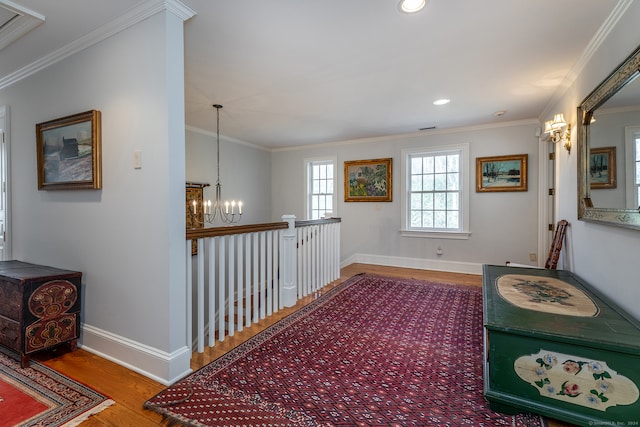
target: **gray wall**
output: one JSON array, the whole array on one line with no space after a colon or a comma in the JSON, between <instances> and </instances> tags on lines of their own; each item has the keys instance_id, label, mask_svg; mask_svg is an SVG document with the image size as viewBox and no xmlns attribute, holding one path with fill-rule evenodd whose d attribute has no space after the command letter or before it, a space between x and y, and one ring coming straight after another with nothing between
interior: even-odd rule
<instances>
[{"instance_id":1,"label":"gray wall","mask_svg":"<svg viewBox=\"0 0 640 427\"><path fill-rule=\"evenodd\" d=\"M271 169L270 152L261 148L227 138L221 134L220 139L220 180L222 184L222 200L243 200L244 209L241 224L262 223L270 221L271 211L270 183ZM192 182L207 183L211 184L204 189L204 200L215 201L215 185L217 180L216 135L194 128L188 128L186 135L186 180ZM222 226L216 219L216 223L206 226Z\"/></svg>"},{"instance_id":2,"label":"gray wall","mask_svg":"<svg viewBox=\"0 0 640 427\"><path fill-rule=\"evenodd\" d=\"M342 218L341 256L343 263L370 261L386 264L434 268L444 270L480 273L482 263L503 263L507 260L529 264L529 253L537 253L538 187L538 138L535 134L539 124L535 121L434 132L361 141L349 141L304 148L275 151L272 156L272 190L273 220L283 213L292 213L304 219L304 188L305 182L304 159L334 155L338 160L338 174L336 182L338 194L337 216ZM470 174L467 178L470 191L470 238L466 240L430 239L401 236L401 150L405 148L470 143ZM393 203L344 203L344 161L393 157ZM529 158L528 192L475 193L475 157L527 153ZM438 247L442 248L443 256L435 255Z\"/></svg>"},{"instance_id":3,"label":"gray wall","mask_svg":"<svg viewBox=\"0 0 640 427\"><path fill-rule=\"evenodd\" d=\"M86 348L131 367L162 382L167 382L189 371L190 350L186 346L186 331L184 282L185 272L184 198L185 154L184 136L183 21L172 13L155 10L149 18L0 91L0 105L9 105L11 109L11 174L13 258L83 272L83 328L81 344ZM37 191L35 124L91 109L101 110L102 116L102 191ZM142 170L133 169L133 152L142 149Z\"/></svg>"},{"instance_id":4,"label":"gray wall","mask_svg":"<svg viewBox=\"0 0 640 427\"><path fill-rule=\"evenodd\" d=\"M601 291L633 315L636 319L640 319L640 287L638 283L638 250L640 246L640 232L636 231L590 223L577 220L577 158L575 150L570 154L564 149L559 149L556 168L557 184L557 218L566 218L570 223L566 249L570 256L569 268ZM548 111L548 119L554 112L564 112L566 118L574 127L577 122L576 108L589 93L603 80L631 53L640 45L640 28L637 23L640 19L640 2L631 2L628 9L587 63L577 79ZM574 131L573 142L577 146Z\"/></svg>"}]
</instances>

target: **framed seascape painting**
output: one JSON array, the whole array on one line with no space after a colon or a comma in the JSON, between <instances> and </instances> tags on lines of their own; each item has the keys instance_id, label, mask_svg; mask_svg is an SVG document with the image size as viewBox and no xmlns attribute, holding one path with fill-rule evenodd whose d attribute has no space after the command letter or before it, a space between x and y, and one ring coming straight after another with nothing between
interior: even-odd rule
<instances>
[{"instance_id":1,"label":"framed seascape painting","mask_svg":"<svg viewBox=\"0 0 640 427\"><path fill-rule=\"evenodd\" d=\"M476 158L476 192L507 192L528 191L527 176L527 170L528 154L521 154L519 155L512 155L485 157Z\"/></svg>"},{"instance_id":2,"label":"framed seascape painting","mask_svg":"<svg viewBox=\"0 0 640 427\"><path fill-rule=\"evenodd\" d=\"M616 149L615 145L610 147L591 148L589 158L589 173L590 189L612 189L617 187L616 172Z\"/></svg>"},{"instance_id":3,"label":"framed seascape painting","mask_svg":"<svg viewBox=\"0 0 640 427\"><path fill-rule=\"evenodd\" d=\"M384 158L382 159L347 161L344 162L344 198L345 202L392 202L392 158Z\"/></svg>"},{"instance_id":4,"label":"framed seascape painting","mask_svg":"<svg viewBox=\"0 0 640 427\"><path fill-rule=\"evenodd\" d=\"M36 124L37 160L38 190L89 189L101 189L101 116L99 111L91 110L42 123Z\"/></svg>"}]
</instances>

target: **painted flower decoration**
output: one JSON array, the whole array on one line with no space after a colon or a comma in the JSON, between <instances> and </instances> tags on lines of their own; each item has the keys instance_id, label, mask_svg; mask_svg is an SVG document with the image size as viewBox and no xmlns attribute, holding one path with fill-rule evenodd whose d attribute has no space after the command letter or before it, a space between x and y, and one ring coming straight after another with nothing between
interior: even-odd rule
<instances>
[{"instance_id":1,"label":"painted flower decoration","mask_svg":"<svg viewBox=\"0 0 640 427\"><path fill-rule=\"evenodd\" d=\"M593 376L594 379L598 380L602 380L605 378L611 379L611 374L607 371L605 370L603 365L601 362L595 361L590 361L588 365L589 370L592 372Z\"/></svg>"},{"instance_id":2,"label":"painted flower decoration","mask_svg":"<svg viewBox=\"0 0 640 427\"><path fill-rule=\"evenodd\" d=\"M574 383L568 382L570 381L565 381L562 385L562 390L557 394L560 395L565 395L569 397L575 397L580 396L581 392L578 385Z\"/></svg>"},{"instance_id":3,"label":"painted flower decoration","mask_svg":"<svg viewBox=\"0 0 640 427\"><path fill-rule=\"evenodd\" d=\"M604 380L601 380L596 382L596 388L602 393L610 393L614 391L614 389L613 385L609 382Z\"/></svg>"},{"instance_id":4,"label":"painted flower decoration","mask_svg":"<svg viewBox=\"0 0 640 427\"><path fill-rule=\"evenodd\" d=\"M579 373L582 369L582 365L586 362L577 362L572 360L568 360L563 363L563 369L566 373L575 375Z\"/></svg>"},{"instance_id":5,"label":"painted flower decoration","mask_svg":"<svg viewBox=\"0 0 640 427\"><path fill-rule=\"evenodd\" d=\"M600 404L600 401L597 396L593 394L589 394L586 399L589 404L593 406L596 406Z\"/></svg>"},{"instance_id":6,"label":"painted flower decoration","mask_svg":"<svg viewBox=\"0 0 640 427\"><path fill-rule=\"evenodd\" d=\"M596 361L589 361L588 366L589 370L595 374L600 374L604 372L604 370L603 366L600 362Z\"/></svg>"},{"instance_id":7,"label":"painted flower decoration","mask_svg":"<svg viewBox=\"0 0 640 427\"><path fill-rule=\"evenodd\" d=\"M550 369L558 363L556 356L552 354L546 354L542 357L541 361L544 366L546 369Z\"/></svg>"}]
</instances>

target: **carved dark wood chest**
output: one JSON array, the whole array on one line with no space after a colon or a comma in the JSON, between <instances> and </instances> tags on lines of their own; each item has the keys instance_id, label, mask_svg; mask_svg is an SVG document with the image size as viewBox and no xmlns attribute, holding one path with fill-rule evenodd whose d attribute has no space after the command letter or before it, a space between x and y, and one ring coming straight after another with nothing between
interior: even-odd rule
<instances>
[{"instance_id":1,"label":"carved dark wood chest","mask_svg":"<svg viewBox=\"0 0 640 427\"><path fill-rule=\"evenodd\" d=\"M22 367L28 366L30 354L64 343L69 343L72 349L76 347L80 329L81 299L81 283L82 273L18 261L0 261L0 343L20 353Z\"/></svg>"}]
</instances>

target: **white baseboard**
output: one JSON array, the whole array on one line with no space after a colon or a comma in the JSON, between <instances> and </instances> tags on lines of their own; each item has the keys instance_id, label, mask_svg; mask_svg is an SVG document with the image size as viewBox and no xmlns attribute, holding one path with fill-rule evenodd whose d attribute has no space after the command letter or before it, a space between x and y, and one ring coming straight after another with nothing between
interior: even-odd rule
<instances>
[{"instance_id":1,"label":"white baseboard","mask_svg":"<svg viewBox=\"0 0 640 427\"><path fill-rule=\"evenodd\" d=\"M360 263L408 268L452 272L468 274L482 274L482 264L465 262L446 261L433 259L411 258L366 254L355 254L341 262L341 268L354 263Z\"/></svg>"},{"instance_id":2,"label":"white baseboard","mask_svg":"<svg viewBox=\"0 0 640 427\"><path fill-rule=\"evenodd\" d=\"M145 345L94 327L83 323L81 339L79 347L154 380L167 386L172 384L192 372L190 366L191 352L189 348L185 346L171 353L167 353Z\"/></svg>"}]
</instances>

